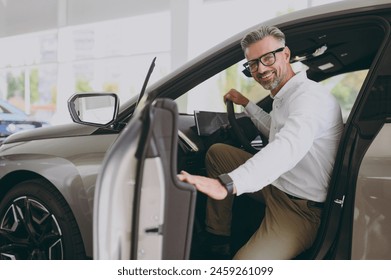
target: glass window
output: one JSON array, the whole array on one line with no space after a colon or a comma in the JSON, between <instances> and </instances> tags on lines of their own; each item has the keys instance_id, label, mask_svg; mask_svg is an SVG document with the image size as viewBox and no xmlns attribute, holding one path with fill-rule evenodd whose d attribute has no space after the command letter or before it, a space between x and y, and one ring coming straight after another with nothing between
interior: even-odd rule
<instances>
[{"instance_id":1,"label":"glass window","mask_svg":"<svg viewBox=\"0 0 391 280\"><path fill-rule=\"evenodd\" d=\"M241 92L245 96L254 102L258 102L269 94L269 92L263 89L254 79L247 77L242 73L244 60L242 60L207 80L191 90L177 99L178 108L180 113L193 114L194 111L205 111L224 112L227 110L222 97L231 89L233 88ZM242 111L242 106L236 106L235 111L238 112Z\"/></svg>"},{"instance_id":2,"label":"glass window","mask_svg":"<svg viewBox=\"0 0 391 280\"><path fill-rule=\"evenodd\" d=\"M203 111L226 112L226 107L223 101L223 95L233 87L242 93L248 98L254 102L259 102L270 93L266 90L253 79L247 77L242 73L244 60L217 74L191 90L177 99L178 108L180 113L191 114L195 111ZM335 96L341 107L343 118L345 122L348 117L369 70L363 70L343 74L332 77L321 82L325 86L329 89L331 93ZM295 72L306 71L306 66L300 63L294 63L292 66ZM239 112L243 111L242 106L236 106L235 111Z\"/></svg>"},{"instance_id":3,"label":"glass window","mask_svg":"<svg viewBox=\"0 0 391 280\"><path fill-rule=\"evenodd\" d=\"M6 94L5 98L7 99L9 103L22 110L26 109L25 108L25 72L23 68L9 68L11 69L7 69L6 76L6 81L7 85Z\"/></svg>"},{"instance_id":4,"label":"glass window","mask_svg":"<svg viewBox=\"0 0 391 280\"><path fill-rule=\"evenodd\" d=\"M29 102L30 106L26 112L31 115L32 118L36 120L50 120L52 117L56 109L57 99L57 64L44 64L38 66L29 68L29 89L30 87Z\"/></svg>"},{"instance_id":5,"label":"glass window","mask_svg":"<svg viewBox=\"0 0 391 280\"><path fill-rule=\"evenodd\" d=\"M341 107L342 115L345 123L349 115L368 72L368 70L361 70L363 71L358 71L346 73L329 78L322 82L325 86L329 88L330 92L335 96Z\"/></svg>"},{"instance_id":6,"label":"glass window","mask_svg":"<svg viewBox=\"0 0 391 280\"><path fill-rule=\"evenodd\" d=\"M253 102L257 103L271 93L270 92L257 83L253 78L245 76L242 72L244 69L243 64L248 60L244 59L207 80L180 97L177 100L179 111L181 113L191 114L195 111L207 111L224 112L226 111L226 107L223 101L223 96L232 88L236 89ZM308 67L300 62L298 62L291 65L295 72L305 71ZM243 107L235 105L235 112L243 112Z\"/></svg>"}]
</instances>

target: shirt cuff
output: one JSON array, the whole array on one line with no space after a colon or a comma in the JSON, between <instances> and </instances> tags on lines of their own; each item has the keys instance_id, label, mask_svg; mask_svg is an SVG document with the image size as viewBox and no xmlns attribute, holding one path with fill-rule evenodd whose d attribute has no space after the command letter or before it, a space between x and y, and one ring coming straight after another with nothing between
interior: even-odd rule
<instances>
[{"instance_id":1,"label":"shirt cuff","mask_svg":"<svg viewBox=\"0 0 391 280\"><path fill-rule=\"evenodd\" d=\"M235 173L237 172L231 171L233 172L227 173L231 178L236 191L236 195L238 196L244 193L245 192L241 189L240 185L237 184L238 181L239 183L240 177L235 175L239 175Z\"/></svg>"}]
</instances>

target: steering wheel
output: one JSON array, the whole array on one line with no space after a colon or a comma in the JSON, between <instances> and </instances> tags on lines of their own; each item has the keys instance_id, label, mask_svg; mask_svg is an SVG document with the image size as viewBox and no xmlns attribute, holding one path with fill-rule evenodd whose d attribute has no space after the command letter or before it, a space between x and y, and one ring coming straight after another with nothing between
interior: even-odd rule
<instances>
[{"instance_id":1,"label":"steering wheel","mask_svg":"<svg viewBox=\"0 0 391 280\"><path fill-rule=\"evenodd\" d=\"M245 150L250 153L253 154L257 153L259 150L255 149L251 144L250 140L246 136L244 131L238 122L235 115L233 103L231 100L226 100L227 111L228 115L228 119L234 133L240 143L244 149ZM264 141L264 137L260 134L262 139L262 141Z\"/></svg>"}]
</instances>

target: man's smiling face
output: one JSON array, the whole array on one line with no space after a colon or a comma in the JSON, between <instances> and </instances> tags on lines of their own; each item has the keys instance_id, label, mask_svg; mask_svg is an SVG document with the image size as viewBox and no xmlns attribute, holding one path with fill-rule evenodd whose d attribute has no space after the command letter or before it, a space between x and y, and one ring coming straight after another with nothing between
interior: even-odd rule
<instances>
[{"instance_id":1,"label":"man's smiling face","mask_svg":"<svg viewBox=\"0 0 391 280\"><path fill-rule=\"evenodd\" d=\"M259 83L267 90L270 90L274 96L279 90L291 77L290 72L291 68L289 63L290 51L286 46L283 51L275 53L275 63L270 66L266 66L261 63L258 64L258 71L253 73L252 74L253 78ZM248 61L258 58L268 53L276 50L284 46L280 42L271 36L268 36L263 39L252 44L246 49L245 54Z\"/></svg>"}]
</instances>

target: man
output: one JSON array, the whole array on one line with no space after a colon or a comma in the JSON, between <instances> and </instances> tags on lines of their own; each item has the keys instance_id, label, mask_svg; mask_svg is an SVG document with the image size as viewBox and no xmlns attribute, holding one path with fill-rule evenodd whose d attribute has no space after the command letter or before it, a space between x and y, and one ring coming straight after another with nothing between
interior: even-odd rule
<instances>
[{"instance_id":1,"label":"man","mask_svg":"<svg viewBox=\"0 0 391 280\"><path fill-rule=\"evenodd\" d=\"M209 150L206 157L206 165L209 177L196 176L183 172L178 175L179 179L195 185L198 190L208 195L206 223L207 231L218 236L230 237L231 212L233 197L245 193L260 197L266 206L263 220L259 228L242 248L235 255L234 259L292 259L310 247L315 239L320 220L323 204L325 200L338 145L343 127L340 107L331 94L325 91L323 87L307 78L305 72L295 74L290 64L290 50L285 44L285 35L276 27L263 26L245 36L241 43L247 62L245 66L251 73L253 78L266 89L270 91L270 95L274 99L272 111L268 114L233 88L223 97L244 106L247 113L261 132L269 137L269 144L253 156L245 151L223 144L215 144Z\"/></svg>"}]
</instances>

